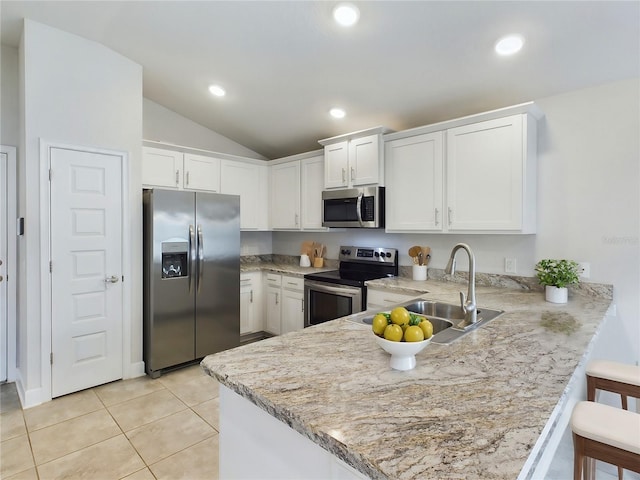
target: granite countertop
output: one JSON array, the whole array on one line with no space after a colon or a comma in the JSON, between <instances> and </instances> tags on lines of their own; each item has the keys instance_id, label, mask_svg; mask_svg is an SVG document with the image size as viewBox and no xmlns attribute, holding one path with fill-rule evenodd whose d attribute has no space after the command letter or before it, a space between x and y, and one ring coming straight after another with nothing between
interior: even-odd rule
<instances>
[{"instance_id":1,"label":"granite countertop","mask_svg":"<svg viewBox=\"0 0 640 480\"><path fill-rule=\"evenodd\" d=\"M266 271L288 275L298 277L302 277L307 274L328 271L337 269L337 266L332 265L330 262L325 266L321 268L309 267L302 267L294 263L278 261L268 261L266 262L243 262L240 269L241 273L261 271Z\"/></svg>"},{"instance_id":2,"label":"granite countertop","mask_svg":"<svg viewBox=\"0 0 640 480\"><path fill-rule=\"evenodd\" d=\"M545 302L542 293L527 290L477 286L477 301L480 306L505 310L504 315L449 345L431 344L416 356L417 368L404 372L392 370L389 365L389 356L377 345L369 327L352 322L347 317L206 357L202 363L204 369L222 383L371 478L378 479L513 479L518 476L556 406L564 401L571 375L590 349L611 301L611 295L597 296L572 292L568 305L556 305ZM394 288L406 291L428 290L424 297L458 304L460 290L466 291L466 285L436 281L416 282L399 278L372 282L372 288Z\"/></svg>"}]
</instances>

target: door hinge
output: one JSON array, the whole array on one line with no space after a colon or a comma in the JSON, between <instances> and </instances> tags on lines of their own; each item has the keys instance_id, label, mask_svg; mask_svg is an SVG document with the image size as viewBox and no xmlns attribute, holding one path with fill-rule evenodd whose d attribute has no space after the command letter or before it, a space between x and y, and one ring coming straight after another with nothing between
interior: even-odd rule
<instances>
[{"instance_id":1,"label":"door hinge","mask_svg":"<svg viewBox=\"0 0 640 480\"><path fill-rule=\"evenodd\" d=\"M53 362L53 354L51 351L50 356L50 363L52 366Z\"/></svg>"},{"instance_id":2,"label":"door hinge","mask_svg":"<svg viewBox=\"0 0 640 480\"><path fill-rule=\"evenodd\" d=\"M49 262L49 268L51 274L52 272L52 261Z\"/></svg>"},{"instance_id":3,"label":"door hinge","mask_svg":"<svg viewBox=\"0 0 640 480\"><path fill-rule=\"evenodd\" d=\"M121 280L123 283L124 281L124 275L122 275Z\"/></svg>"},{"instance_id":4,"label":"door hinge","mask_svg":"<svg viewBox=\"0 0 640 480\"><path fill-rule=\"evenodd\" d=\"M51 181L52 177L52 169L49 169L48 173L49 181Z\"/></svg>"}]
</instances>

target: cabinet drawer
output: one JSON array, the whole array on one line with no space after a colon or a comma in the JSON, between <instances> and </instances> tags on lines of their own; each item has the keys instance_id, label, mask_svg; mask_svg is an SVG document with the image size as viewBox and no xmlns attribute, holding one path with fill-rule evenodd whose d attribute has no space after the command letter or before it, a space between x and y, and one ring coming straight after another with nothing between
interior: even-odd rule
<instances>
[{"instance_id":1,"label":"cabinet drawer","mask_svg":"<svg viewBox=\"0 0 640 480\"><path fill-rule=\"evenodd\" d=\"M280 274L271 273L267 273L266 276L266 284L269 286L275 286L280 287L281 285L281 278L282 278Z\"/></svg>"},{"instance_id":2,"label":"cabinet drawer","mask_svg":"<svg viewBox=\"0 0 640 480\"><path fill-rule=\"evenodd\" d=\"M389 292L382 290L367 290L367 308L386 307L405 302L417 297L421 295L419 294L411 295L401 294L393 292Z\"/></svg>"},{"instance_id":3,"label":"cabinet drawer","mask_svg":"<svg viewBox=\"0 0 640 480\"><path fill-rule=\"evenodd\" d=\"M282 288L291 290L295 290L304 291L304 280L303 278L287 276L282 276Z\"/></svg>"}]
</instances>

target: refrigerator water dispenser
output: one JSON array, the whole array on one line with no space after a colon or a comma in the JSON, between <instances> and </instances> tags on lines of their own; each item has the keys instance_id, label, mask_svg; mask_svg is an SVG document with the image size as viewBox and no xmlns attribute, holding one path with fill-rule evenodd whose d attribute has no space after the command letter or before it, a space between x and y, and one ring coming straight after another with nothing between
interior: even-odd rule
<instances>
[{"instance_id":1,"label":"refrigerator water dispenser","mask_svg":"<svg viewBox=\"0 0 640 480\"><path fill-rule=\"evenodd\" d=\"M184 277L188 276L188 242L184 241L167 241L162 243L162 279L171 278Z\"/></svg>"}]
</instances>

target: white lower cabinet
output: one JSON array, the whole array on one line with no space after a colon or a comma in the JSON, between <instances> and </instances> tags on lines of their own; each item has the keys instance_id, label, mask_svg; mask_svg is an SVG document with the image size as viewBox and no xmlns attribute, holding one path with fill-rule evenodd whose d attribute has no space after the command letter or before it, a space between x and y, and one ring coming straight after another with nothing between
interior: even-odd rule
<instances>
[{"instance_id":1,"label":"white lower cabinet","mask_svg":"<svg viewBox=\"0 0 640 480\"><path fill-rule=\"evenodd\" d=\"M304 290L303 279L298 277L282 276L282 301L281 324L281 334L301 330L304 328Z\"/></svg>"},{"instance_id":2,"label":"white lower cabinet","mask_svg":"<svg viewBox=\"0 0 640 480\"><path fill-rule=\"evenodd\" d=\"M240 277L240 334L243 335L260 332L264 330L262 302L262 280L260 272L250 272L246 273L242 273Z\"/></svg>"},{"instance_id":3,"label":"white lower cabinet","mask_svg":"<svg viewBox=\"0 0 640 480\"><path fill-rule=\"evenodd\" d=\"M382 310L394 305L406 302L418 297L423 294L418 293L412 294L402 294L394 292L390 292L385 290L373 290L369 288L367 291L367 309L378 309Z\"/></svg>"},{"instance_id":4,"label":"white lower cabinet","mask_svg":"<svg viewBox=\"0 0 640 480\"><path fill-rule=\"evenodd\" d=\"M304 327L304 303L303 296L304 282L303 278L295 277L273 273L265 273L265 296L266 320L265 331L272 334L277 335L299 330Z\"/></svg>"}]
</instances>

